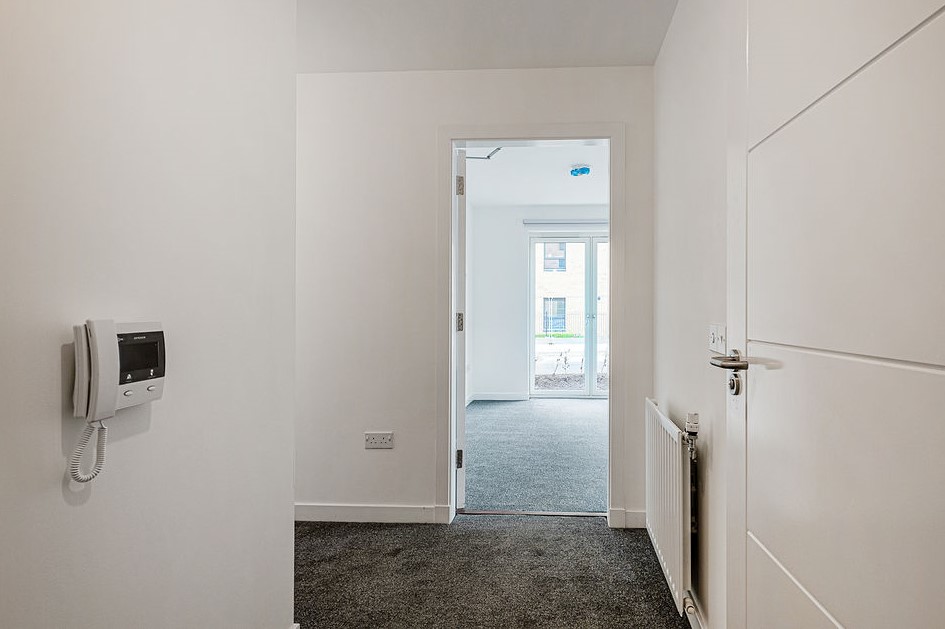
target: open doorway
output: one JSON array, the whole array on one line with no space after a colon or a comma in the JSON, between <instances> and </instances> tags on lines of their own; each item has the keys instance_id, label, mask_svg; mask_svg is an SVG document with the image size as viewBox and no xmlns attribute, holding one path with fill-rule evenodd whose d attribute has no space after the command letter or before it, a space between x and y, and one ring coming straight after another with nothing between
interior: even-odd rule
<instances>
[{"instance_id":1,"label":"open doorway","mask_svg":"<svg viewBox=\"0 0 945 629\"><path fill-rule=\"evenodd\" d=\"M468 513L606 513L608 504L610 284L610 142L606 139L517 141L468 141L456 149L457 171L463 171L463 225L453 235L461 240L462 289L463 332L457 354L463 355L462 387L465 393L456 434L462 455L457 472L458 507Z\"/></svg>"}]
</instances>

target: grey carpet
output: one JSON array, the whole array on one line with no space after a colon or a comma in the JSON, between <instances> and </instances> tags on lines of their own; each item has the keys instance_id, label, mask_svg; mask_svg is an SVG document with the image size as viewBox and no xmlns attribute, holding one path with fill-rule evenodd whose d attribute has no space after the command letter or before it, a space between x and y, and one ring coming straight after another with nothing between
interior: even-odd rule
<instances>
[{"instance_id":1,"label":"grey carpet","mask_svg":"<svg viewBox=\"0 0 945 629\"><path fill-rule=\"evenodd\" d=\"M678 614L645 530L610 530L602 517L500 516L460 515L452 525L320 523L296 523L295 618L303 629L356 628L502 628L525 627L688 629L688 622Z\"/></svg>"},{"instance_id":2,"label":"grey carpet","mask_svg":"<svg viewBox=\"0 0 945 629\"><path fill-rule=\"evenodd\" d=\"M466 510L513 511L605 512L607 507L607 450L608 428L606 399L533 399L526 401L475 401L466 408L466 442L464 452L464 466L466 470Z\"/></svg>"}]
</instances>

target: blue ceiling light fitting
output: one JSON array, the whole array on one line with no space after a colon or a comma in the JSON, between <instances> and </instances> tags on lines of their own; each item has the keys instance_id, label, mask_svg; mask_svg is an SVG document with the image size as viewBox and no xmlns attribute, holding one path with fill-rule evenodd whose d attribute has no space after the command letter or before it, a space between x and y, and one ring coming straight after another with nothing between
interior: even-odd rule
<instances>
[{"instance_id":1,"label":"blue ceiling light fitting","mask_svg":"<svg viewBox=\"0 0 945 629\"><path fill-rule=\"evenodd\" d=\"M574 165L570 171L571 176L577 177L590 174L591 170L590 166L581 164L577 164L579 165Z\"/></svg>"}]
</instances>

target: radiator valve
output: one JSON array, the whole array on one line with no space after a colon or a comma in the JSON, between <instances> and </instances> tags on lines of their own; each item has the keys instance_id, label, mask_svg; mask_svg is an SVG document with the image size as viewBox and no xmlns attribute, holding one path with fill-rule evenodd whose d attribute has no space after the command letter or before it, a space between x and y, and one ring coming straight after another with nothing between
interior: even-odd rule
<instances>
[{"instance_id":1,"label":"radiator valve","mask_svg":"<svg viewBox=\"0 0 945 629\"><path fill-rule=\"evenodd\" d=\"M686 432L693 434L699 432L699 413L688 413L687 415L685 428Z\"/></svg>"},{"instance_id":2,"label":"radiator valve","mask_svg":"<svg viewBox=\"0 0 945 629\"><path fill-rule=\"evenodd\" d=\"M686 439L688 446L688 453L691 460L695 462L697 457L696 444L696 440L698 436L699 426L699 413L688 413L686 418L685 429L687 434Z\"/></svg>"}]
</instances>

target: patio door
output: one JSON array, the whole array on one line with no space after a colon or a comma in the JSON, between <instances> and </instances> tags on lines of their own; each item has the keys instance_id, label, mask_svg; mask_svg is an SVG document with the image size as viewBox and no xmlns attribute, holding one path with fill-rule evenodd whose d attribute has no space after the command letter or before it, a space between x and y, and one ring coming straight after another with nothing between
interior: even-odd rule
<instances>
[{"instance_id":1,"label":"patio door","mask_svg":"<svg viewBox=\"0 0 945 629\"><path fill-rule=\"evenodd\" d=\"M609 381L609 243L606 236L556 236L534 236L530 240L530 299L529 336L530 394L534 396L565 397L607 397Z\"/></svg>"}]
</instances>

